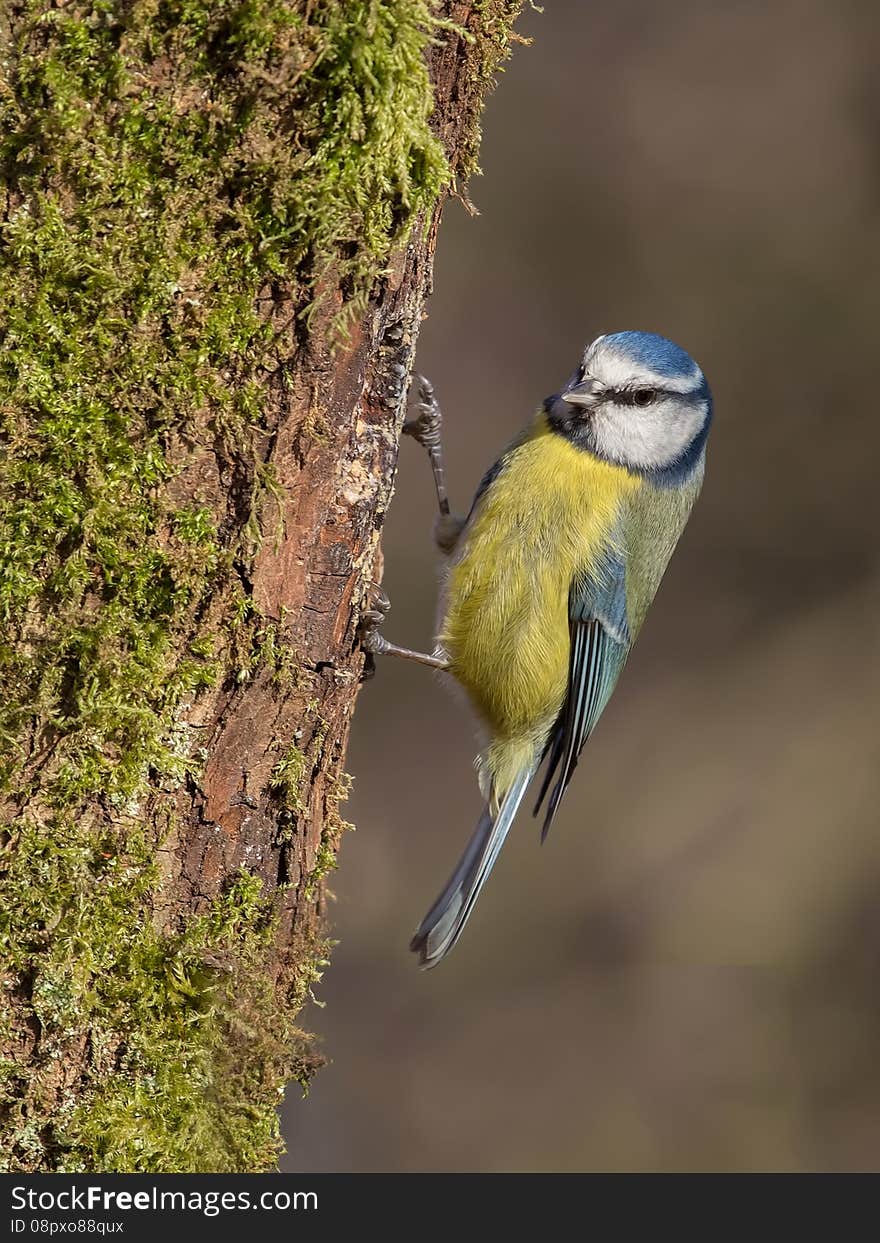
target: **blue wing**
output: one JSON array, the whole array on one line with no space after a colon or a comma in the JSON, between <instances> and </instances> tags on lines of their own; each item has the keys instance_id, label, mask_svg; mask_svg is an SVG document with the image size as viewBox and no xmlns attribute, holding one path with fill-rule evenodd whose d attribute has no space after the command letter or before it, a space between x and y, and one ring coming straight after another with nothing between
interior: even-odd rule
<instances>
[{"instance_id":1,"label":"blue wing","mask_svg":"<svg viewBox=\"0 0 880 1243\"><path fill-rule=\"evenodd\" d=\"M609 699L625 662L630 643L626 609L625 563L619 553L608 551L597 573L575 580L569 596L569 620L571 640L568 686L565 702L545 748L549 759L534 813L538 813L555 776L542 830L542 841L545 839L577 764L580 753Z\"/></svg>"}]
</instances>

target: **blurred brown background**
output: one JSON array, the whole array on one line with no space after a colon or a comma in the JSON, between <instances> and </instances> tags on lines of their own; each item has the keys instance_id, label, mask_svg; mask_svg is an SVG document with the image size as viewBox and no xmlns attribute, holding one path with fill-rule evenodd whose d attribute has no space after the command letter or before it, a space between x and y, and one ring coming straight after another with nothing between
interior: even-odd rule
<instances>
[{"instance_id":1,"label":"blurred brown background","mask_svg":"<svg viewBox=\"0 0 880 1243\"><path fill-rule=\"evenodd\" d=\"M880 149L880 14L873 3L548 2L523 22L535 45L517 53L487 110L477 220L451 205L440 237L434 297L417 359L442 398L452 493L463 511L480 476L539 401L568 375L588 339L624 327L659 331L683 344L704 366L717 400L706 488L616 695L585 755L553 833L541 850L535 823L522 815L458 949L436 972L420 974L406 942L450 870L479 813L468 710L422 669L386 660L359 700L348 766L356 778L332 914L339 943L309 1021L331 1060L304 1103L291 1091L284 1117L289 1170L792 1170L880 1168L880 556L878 552ZM422 648L430 644L437 568L430 541L434 502L425 455L406 441L385 540L390 638Z\"/></svg>"}]
</instances>

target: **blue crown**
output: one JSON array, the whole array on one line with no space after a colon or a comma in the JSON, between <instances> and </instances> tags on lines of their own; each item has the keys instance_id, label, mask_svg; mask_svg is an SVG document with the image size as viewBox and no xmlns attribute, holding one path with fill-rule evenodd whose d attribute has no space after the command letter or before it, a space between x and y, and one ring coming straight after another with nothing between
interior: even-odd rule
<instances>
[{"instance_id":1,"label":"blue crown","mask_svg":"<svg viewBox=\"0 0 880 1243\"><path fill-rule=\"evenodd\" d=\"M687 352L669 340L655 333L635 331L624 331L607 335L602 342L617 348L629 358L659 375L670 378L697 378L701 370Z\"/></svg>"}]
</instances>

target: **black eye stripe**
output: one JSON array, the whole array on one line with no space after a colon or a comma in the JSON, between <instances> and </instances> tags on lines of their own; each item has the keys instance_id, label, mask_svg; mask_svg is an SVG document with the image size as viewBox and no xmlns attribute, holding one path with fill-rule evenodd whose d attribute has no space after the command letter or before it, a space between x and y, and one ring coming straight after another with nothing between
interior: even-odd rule
<instances>
[{"instance_id":1,"label":"black eye stripe","mask_svg":"<svg viewBox=\"0 0 880 1243\"><path fill-rule=\"evenodd\" d=\"M644 407L653 404L659 397L669 395L668 391L655 386L641 385L634 388L623 388L606 390L606 394L619 404L624 405Z\"/></svg>"}]
</instances>

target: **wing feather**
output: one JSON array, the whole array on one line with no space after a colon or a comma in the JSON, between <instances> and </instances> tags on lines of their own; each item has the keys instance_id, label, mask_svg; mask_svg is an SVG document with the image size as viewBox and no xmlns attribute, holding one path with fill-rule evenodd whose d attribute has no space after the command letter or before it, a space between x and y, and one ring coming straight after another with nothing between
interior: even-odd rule
<instances>
[{"instance_id":1,"label":"wing feather","mask_svg":"<svg viewBox=\"0 0 880 1243\"><path fill-rule=\"evenodd\" d=\"M577 766L579 756L610 697L628 653L628 630L626 618L625 567L620 555L610 554L605 559L601 581L585 580L574 584L569 600L570 654L567 694L559 717L544 750L549 759L534 812L537 816L552 783L542 831L542 841L546 838L567 787Z\"/></svg>"}]
</instances>

